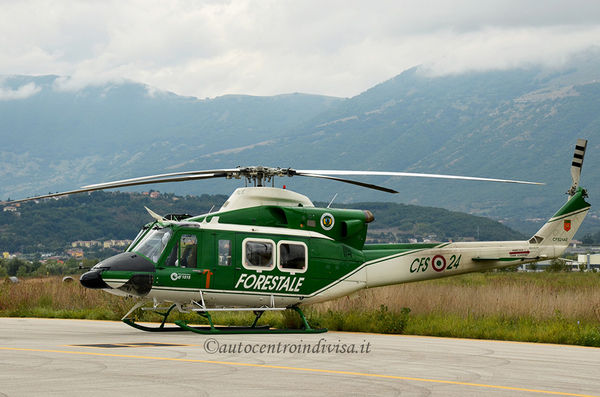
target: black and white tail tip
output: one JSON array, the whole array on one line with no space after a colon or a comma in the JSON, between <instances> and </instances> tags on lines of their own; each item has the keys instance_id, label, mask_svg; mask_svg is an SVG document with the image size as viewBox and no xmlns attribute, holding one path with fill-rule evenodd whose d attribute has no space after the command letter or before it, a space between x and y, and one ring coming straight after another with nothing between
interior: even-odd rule
<instances>
[{"instance_id":1,"label":"black and white tail tip","mask_svg":"<svg viewBox=\"0 0 600 397\"><path fill-rule=\"evenodd\" d=\"M587 140L583 139L578 139L575 146L574 156L573 158L571 170L572 181L572 185L568 193L571 197L575 192L579 184L580 177L586 148L587 144Z\"/></svg>"}]
</instances>

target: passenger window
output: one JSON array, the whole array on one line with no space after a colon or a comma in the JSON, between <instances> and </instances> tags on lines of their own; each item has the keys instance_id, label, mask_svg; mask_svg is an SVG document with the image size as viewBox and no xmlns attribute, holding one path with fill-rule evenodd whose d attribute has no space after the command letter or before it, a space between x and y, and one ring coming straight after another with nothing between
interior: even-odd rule
<instances>
[{"instance_id":1,"label":"passenger window","mask_svg":"<svg viewBox=\"0 0 600 397\"><path fill-rule=\"evenodd\" d=\"M218 240L218 264L221 266L231 266L231 240Z\"/></svg>"},{"instance_id":2,"label":"passenger window","mask_svg":"<svg viewBox=\"0 0 600 397\"><path fill-rule=\"evenodd\" d=\"M180 242L180 251L179 266L188 268L197 267L197 239L195 235L182 235Z\"/></svg>"},{"instance_id":3,"label":"passenger window","mask_svg":"<svg viewBox=\"0 0 600 397\"><path fill-rule=\"evenodd\" d=\"M244 267L251 268L256 268L262 270L270 270L274 268L274 251L275 245L273 241L269 240L248 239L244 241L243 250L243 255L244 259L243 263Z\"/></svg>"},{"instance_id":4,"label":"passenger window","mask_svg":"<svg viewBox=\"0 0 600 397\"><path fill-rule=\"evenodd\" d=\"M307 265L307 247L304 243L298 242L284 242L282 241L278 243L279 261L279 266L280 270L289 272L300 273L306 271Z\"/></svg>"}]
</instances>

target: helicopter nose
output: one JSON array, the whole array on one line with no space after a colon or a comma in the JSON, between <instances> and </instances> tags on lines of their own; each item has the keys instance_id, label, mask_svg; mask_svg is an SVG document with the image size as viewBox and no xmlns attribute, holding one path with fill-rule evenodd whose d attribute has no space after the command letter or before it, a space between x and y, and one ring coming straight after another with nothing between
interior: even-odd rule
<instances>
[{"instance_id":1,"label":"helicopter nose","mask_svg":"<svg viewBox=\"0 0 600 397\"><path fill-rule=\"evenodd\" d=\"M93 270L85 273L80 277L80 281L81 285L87 288L94 289L104 289L111 288L104 281L101 276L101 271L97 270Z\"/></svg>"},{"instance_id":2,"label":"helicopter nose","mask_svg":"<svg viewBox=\"0 0 600 397\"><path fill-rule=\"evenodd\" d=\"M96 289L116 289L130 295L139 296L144 296L148 294L152 288L155 269L154 264L144 257L132 252L125 252L103 260L95 265L91 270L81 276L80 281L81 285L87 288Z\"/></svg>"},{"instance_id":3,"label":"helicopter nose","mask_svg":"<svg viewBox=\"0 0 600 397\"><path fill-rule=\"evenodd\" d=\"M91 271L110 271L112 272L116 271L129 272L154 272L155 270L154 264L144 257L132 252L124 252L108 258L100 262L93 267L92 267Z\"/></svg>"}]
</instances>

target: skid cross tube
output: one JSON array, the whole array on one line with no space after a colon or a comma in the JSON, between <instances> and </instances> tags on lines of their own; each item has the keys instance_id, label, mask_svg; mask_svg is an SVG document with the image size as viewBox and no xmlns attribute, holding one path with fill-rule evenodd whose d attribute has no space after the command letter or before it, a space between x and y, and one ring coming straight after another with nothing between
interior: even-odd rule
<instances>
[{"instance_id":1,"label":"skid cross tube","mask_svg":"<svg viewBox=\"0 0 600 397\"><path fill-rule=\"evenodd\" d=\"M253 324L252 323L251 328L255 328L256 325L261 316L264 314L264 311L254 311L255 317Z\"/></svg>"},{"instance_id":2,"label":"skid cross tube","mask_svg":"<svg viewBox=\"0 0 600 397\"><path fill-rule=\"evenodd\" d=\"M136 323L133 319L127 318L131 313L140 308L145 302L138 302L126 315L122 320L126 324L137 329L149 332L175 332L182 331L182 329L178 327L165 327L165 325L167 318L171 312L177 305L173 304L168 308L166 312L160 312L155 309L157 308L149 308L150 310L154 310L155 312L163 317L163 319L159 327L150 327L146 326Z\"/></svg>"}]
</instances>

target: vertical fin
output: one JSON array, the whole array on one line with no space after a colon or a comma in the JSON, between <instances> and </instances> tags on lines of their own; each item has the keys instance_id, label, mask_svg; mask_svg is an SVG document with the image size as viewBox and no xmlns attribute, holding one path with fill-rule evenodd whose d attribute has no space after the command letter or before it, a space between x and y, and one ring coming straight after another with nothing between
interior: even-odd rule
<instances>
[{"instance_id":1,"label":"vertical fin","mask_svg":"<svg viewBox=\"0 0 600 397\"><path fill-rule=\"evenodd\" d=\"M574 155L571 168L572 181L572 185L567 193L569 197L567 201L554 215L529 241L530 244L535 244L541 246L549 246L553 247L553 252L550 256L555 257L562 254L574 236L590 208L590 204L585 201L587 193L583 188L579 187L579 183L583 161L587 144L587 140L583 139L578 139L576 143Z\"/></svg>"},{"instance_id":2,"label":"vertical fin","mask_svg":"<svg viewBox=\"0 0 600 397\"><path fill-rule=\"evenodd\" d=\"M586 193L584 189L579 188L566 204L561 207L547 223L543 225L530 241L530 243L534 243L542 245L550 245L567 247L569 243L579 228L590 208L590 204L585 201Z\"/></svg>"}]
</instances>

